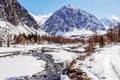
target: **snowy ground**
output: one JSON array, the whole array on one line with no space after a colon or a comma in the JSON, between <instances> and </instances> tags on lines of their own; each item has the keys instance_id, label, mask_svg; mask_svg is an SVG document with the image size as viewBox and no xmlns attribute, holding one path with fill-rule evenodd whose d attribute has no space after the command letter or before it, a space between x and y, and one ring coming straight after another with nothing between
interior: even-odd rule
<instances>
[{"instance_id":1,"label":"snowy ground","mask_svg":"<svg viewBox=\"0 0 120 80\"><path fill-rule=\"evenodd\" d=\"M120 80L120 62L119 64L120 60L120 45L114 45L110 46L106 46L105 48L99 49L97 49L101 51L98 51L93 54L91 54L93 55L89 57L84 61L78 61L78 64L77 62L76 67L82 68L86 73L87 71L88 76L93 80Z\"/></svg>"},{"instance_id":2,"label":"snowy ground","mask_svg":"<svg viewBox=\"0 0 120 80\"><path fill-rule=\"evenodd\" d=\"M120 46L119 44L117 45L109 45L103 48L98 48L95 53L88 57L83 61L77 60L77 62L75 65L75 67L77 67L85 71L91 79L92 80L120 80ZM30 75L37 73L43 70L44 70L45 61L39 60L39 61L34 58L33 56L27 55L21 55L17 56L7 57L2 57L0 58L0 62L1 68L0 66L0 71L1 77L0 75L0 80L5 80L6 78L15 77ZM7 47L0 48L0 56L4 55L9 54L15 51L23 51L28 52L29 50L33 50L45 48L49 50L54 50L50 52L45 52L45 54L49 54L53 56L53 60L54 59L56 63L63 62L63 63L70 62L74 59L79 55L83 53L78 54L76 51L84 52L86 50L82 47L85 47L85 45L75 44L68 44L64 45L54 44L46 44L36 45L36 43L33 47L33 45L16 45L16 47L5 48ZM62 80L69 80L69 78L65 75L61 75Z\"/></svg>"},{"instance_id":3,"label":"snowy ground","mask_svg":"<svg viewBox=\"0 0 120 80\"><path fill-rule=\"evenodd\" d=\"M51 45L46 44L42 45L38 45L37 44L33 45L13 45L10 47L0 47L0 56L2 56L10 54L16 51L25 52L29 52L27 51L31 50L44 47L50 47ZM53 46L54 46L54 45L53 44Z\"/></svg>"},{"instance_id":4,"label":"snowy ground","mask_svg":"<svg viewBox=\"0 0 120 80\"><path fill-rule=\"evenodd\" d=\"M53 59L54 59L56 63L65 62L66 62L70 63L73 59L78 58L76 57L78 56L73 53L61 50L57 51L59 52L51 52L46 54L50 54L53 55Z\"/></svg>"},{"instance_id":5,"label":"snowy ground","mask_svg":"<svg viewBox=\"0 0 120 80\"><path fill-rule=\"evenodd\" d=\"M44 70L45 61L39 60L38 60L32 56L28 55L24 55L20 54L18 55L14 55L6 57L0 57L0 66L1 64L0 71L0 80L4 80L12 77L29 76L30 76L37 73L42 71L43 70ZM48 52L45 54L50 54L54 57L52 58L55 59L55 62L63 62L63 63L67 61L68 62L69 60L69 62L74 58L77 56L73 53L62 50L64 49L68 49L66 48L71 47L74 45L73 44L61 45L49 44L51 45L45 44L38 45L34 44L36 45L16 45L16 47L14 47L14 45L8 48L6 47L1 47L0 50L0 56L9 55L7 54L12 54L14 51L27 52L30 50L42 49L43 48L49 48L47 49L51 48L55 49L54 52ZM77 45L78 44L74 44L76 47Z\"/></svg>"},{"instance_id":6,"label":"snowy ground","mask_svg":"<svg viewBox=\"0 0 120 80\"><path fill-rule=\"evenodd\" d=\"M45 62L41 60L39 60L39 61L35 59L35 58L31 56L27 56L19 55L20 56L8 57L4 58L0 58L0 80L4 80L11 77L12 77L27 76L35 74L39 71L45 70L44 69Z\"/></svg>"}]
</instances>

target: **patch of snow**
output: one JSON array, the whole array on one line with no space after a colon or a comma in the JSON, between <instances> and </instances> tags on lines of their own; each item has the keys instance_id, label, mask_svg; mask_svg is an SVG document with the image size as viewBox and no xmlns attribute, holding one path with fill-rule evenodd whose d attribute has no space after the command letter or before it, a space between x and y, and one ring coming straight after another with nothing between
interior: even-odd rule
<instances>
[{"instance_id":1,"label":"patch of snow","mask_svg":"<svg viewBox=\"0 0 120 80\"><path fill-rule=\"evenodd\" d=\"M34 44L33 46L32 44L26 45L19 44L15 45L11 45L10 47L0 47L0 56L1 54L1 53L5 53L5 54L9 52L19 51L23 51L27 52L29 50L35 49L39 48L39 49L43 47L49 47L51 46L47 44L41 45ZM54 46L54 45L53 44L53 46Z\"/></svg>"},{"instance_id":2,"label":"patch of snow","mask_svg":"<svg viewBox=\"0 0 120 80\"><path fill-rule=\"evenodd\" d=\"M66 75L61 75L61 79L59 80L72 80Z\"/></svg>"},{"instance_id":3,"label":"patch of snow","mask_svg":"<svg viewBox=\"0 0 120 80\"><path fill-rule=\"evenodd\" d=\"M113 46L108 46L104 48L100 49L100 52L96 52L93 54L91 54L93 55L89 57L84 61L76 63L78 64L82 64L80 67L87 72L87 73L92 79L93 80L120 80L120 64L119 66L120 58L120 45L111 45ZM90 59L93 59L93 61L90 61ZM97 78L99 79L94 79Z\"/></svg>"},{"instance_id":4,"label":"patch of snow","mask_svg":"<svg viewBox=\"0 0 120 80\"><path fill-rule=\"evenodd\" d=\"M119 22L120 22L120 18L118 16L114 15L110 16L112 17L108 17L111 21L114 20L118 21Z\"/></svg>"},{"instance_id":5,"label":"patch of snow","mask_svg":"<svg viewBox=\"0 0 120 80\"><path fill-rule=\"evenodd\" d=\"M33 14L30 12L29 12L32 17L34 18L38 25L43 25L46 20L53 14L51 13L43 15L38 15L38 16Z\"/></svg>"},{"instance_id":6,"label":"patch of snow","mask_svg":"<svg viewBox=\"0 0 120 80\"><path fill-rule=\"evenodd\" d=\"M73 53L68 52L66 51L60 50L56 52L47 53L47 54L51 54L52 55L54 60L55 60L56 63L63 62L68 62L69 63L70 62L78 56Z\"/></svg>"},{"instance_id":7,"label":"patch of snow","mask_svg":"<svg viewBox=\"0 0 120 80\"><path fill-rule=\"evenodd\" d=\"M77 36L74 38L78 38L76 37L80 38L81 36L85 36L85 37L94 35L95 33L92 31L84 29L78 30L79 29L75 29L71 31L64 34L64 36L68 37L73 36ZM101 31L97 30L97 34L100 35L102 35L106 33L106 31Z\"/></svg>"},{"instance_id":8,"label":"patch of snow","mask_svg":"<svg viewBox=\"0 0 120 80\"><path fill-rule=\"evenodd\" d=\"M45 62L41 60L39 60L39 61L34 58L35 57L29 56L25 56L21 55L19 56L15 56L12 58L13 57L0 58L0 80L4 80L11 77L18 77L22 75L25 76L26 75L30 76L39 72L45 69L44 68L43 66L45 65Z\"/></svg>"}]
</instances>

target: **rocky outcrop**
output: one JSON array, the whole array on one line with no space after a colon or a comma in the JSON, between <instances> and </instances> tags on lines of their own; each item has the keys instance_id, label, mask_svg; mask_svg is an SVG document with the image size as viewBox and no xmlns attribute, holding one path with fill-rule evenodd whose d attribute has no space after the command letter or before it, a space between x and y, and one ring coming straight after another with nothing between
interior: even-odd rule
<instances>
[{"instance_id":1,"label":"rocky outcrop","mask_svg":"<svg viewBox=\"0 0 120 80\"><path fill-rule=\"evenodd\" d=\"M40 28L39 27L39 26L35 20L33 18L23 6L21 6L17 0L0 0L0 18L1 20L9 22L16 26L21 22L24 23L30 27L34 27L36 29Z\"/></svg>"}]
</instances>

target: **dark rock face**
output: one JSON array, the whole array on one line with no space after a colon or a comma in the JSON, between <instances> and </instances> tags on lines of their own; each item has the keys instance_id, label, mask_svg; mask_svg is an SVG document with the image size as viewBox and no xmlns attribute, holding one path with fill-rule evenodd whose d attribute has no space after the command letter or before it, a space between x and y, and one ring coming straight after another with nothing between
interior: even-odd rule
<instances>
[{"instance_id":1,"label":"dark rock face","mask_svg":"<svg viewBox=\"0 0 120 80\"><path fill-rule=\"evenodd\" d=\"M63 7L57 11L46 21L44 26L43 27L44 30L50 34L55 35L60 33L57 32L61 32L65 33L72 30L73 29L79 29L77 30L84 29L93 31L96 27L97 30L105 30L105 29L101 22L93 15L82 10L71 5L68 5Z\"/></svg>"},{"instance_id":2,"label":"dark rock face","mask_svg":"<svg viewBox=\"0 0 120 80\"><path fill-rule=\"evenodd\" d=\"M38 26L36 22L33 18L23 6L21 6L17 0L0 0L0 19L4 21L8 21L9 22L16 26L20 23L18 22L23 22L24 23L30 27L35 27L33 28L37 29L39 28L39 24Z\"/></svg>"}]
</instances>

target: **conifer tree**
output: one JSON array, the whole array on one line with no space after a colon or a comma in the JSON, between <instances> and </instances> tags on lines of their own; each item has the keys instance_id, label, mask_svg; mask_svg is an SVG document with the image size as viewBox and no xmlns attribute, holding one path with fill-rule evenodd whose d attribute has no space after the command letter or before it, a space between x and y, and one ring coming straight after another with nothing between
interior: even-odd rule
<instances>
[{"instance_id":1,"label":"conifer tree","mask_svg":"<svg viewBox=\"0 0 120 80\"><path fill-rule=\"evenodd\" d=\"M102 36L101 36L99 41L99 45L100 47L104 47L105 45L104 37Z\"/></svg>"}]
</instances>

